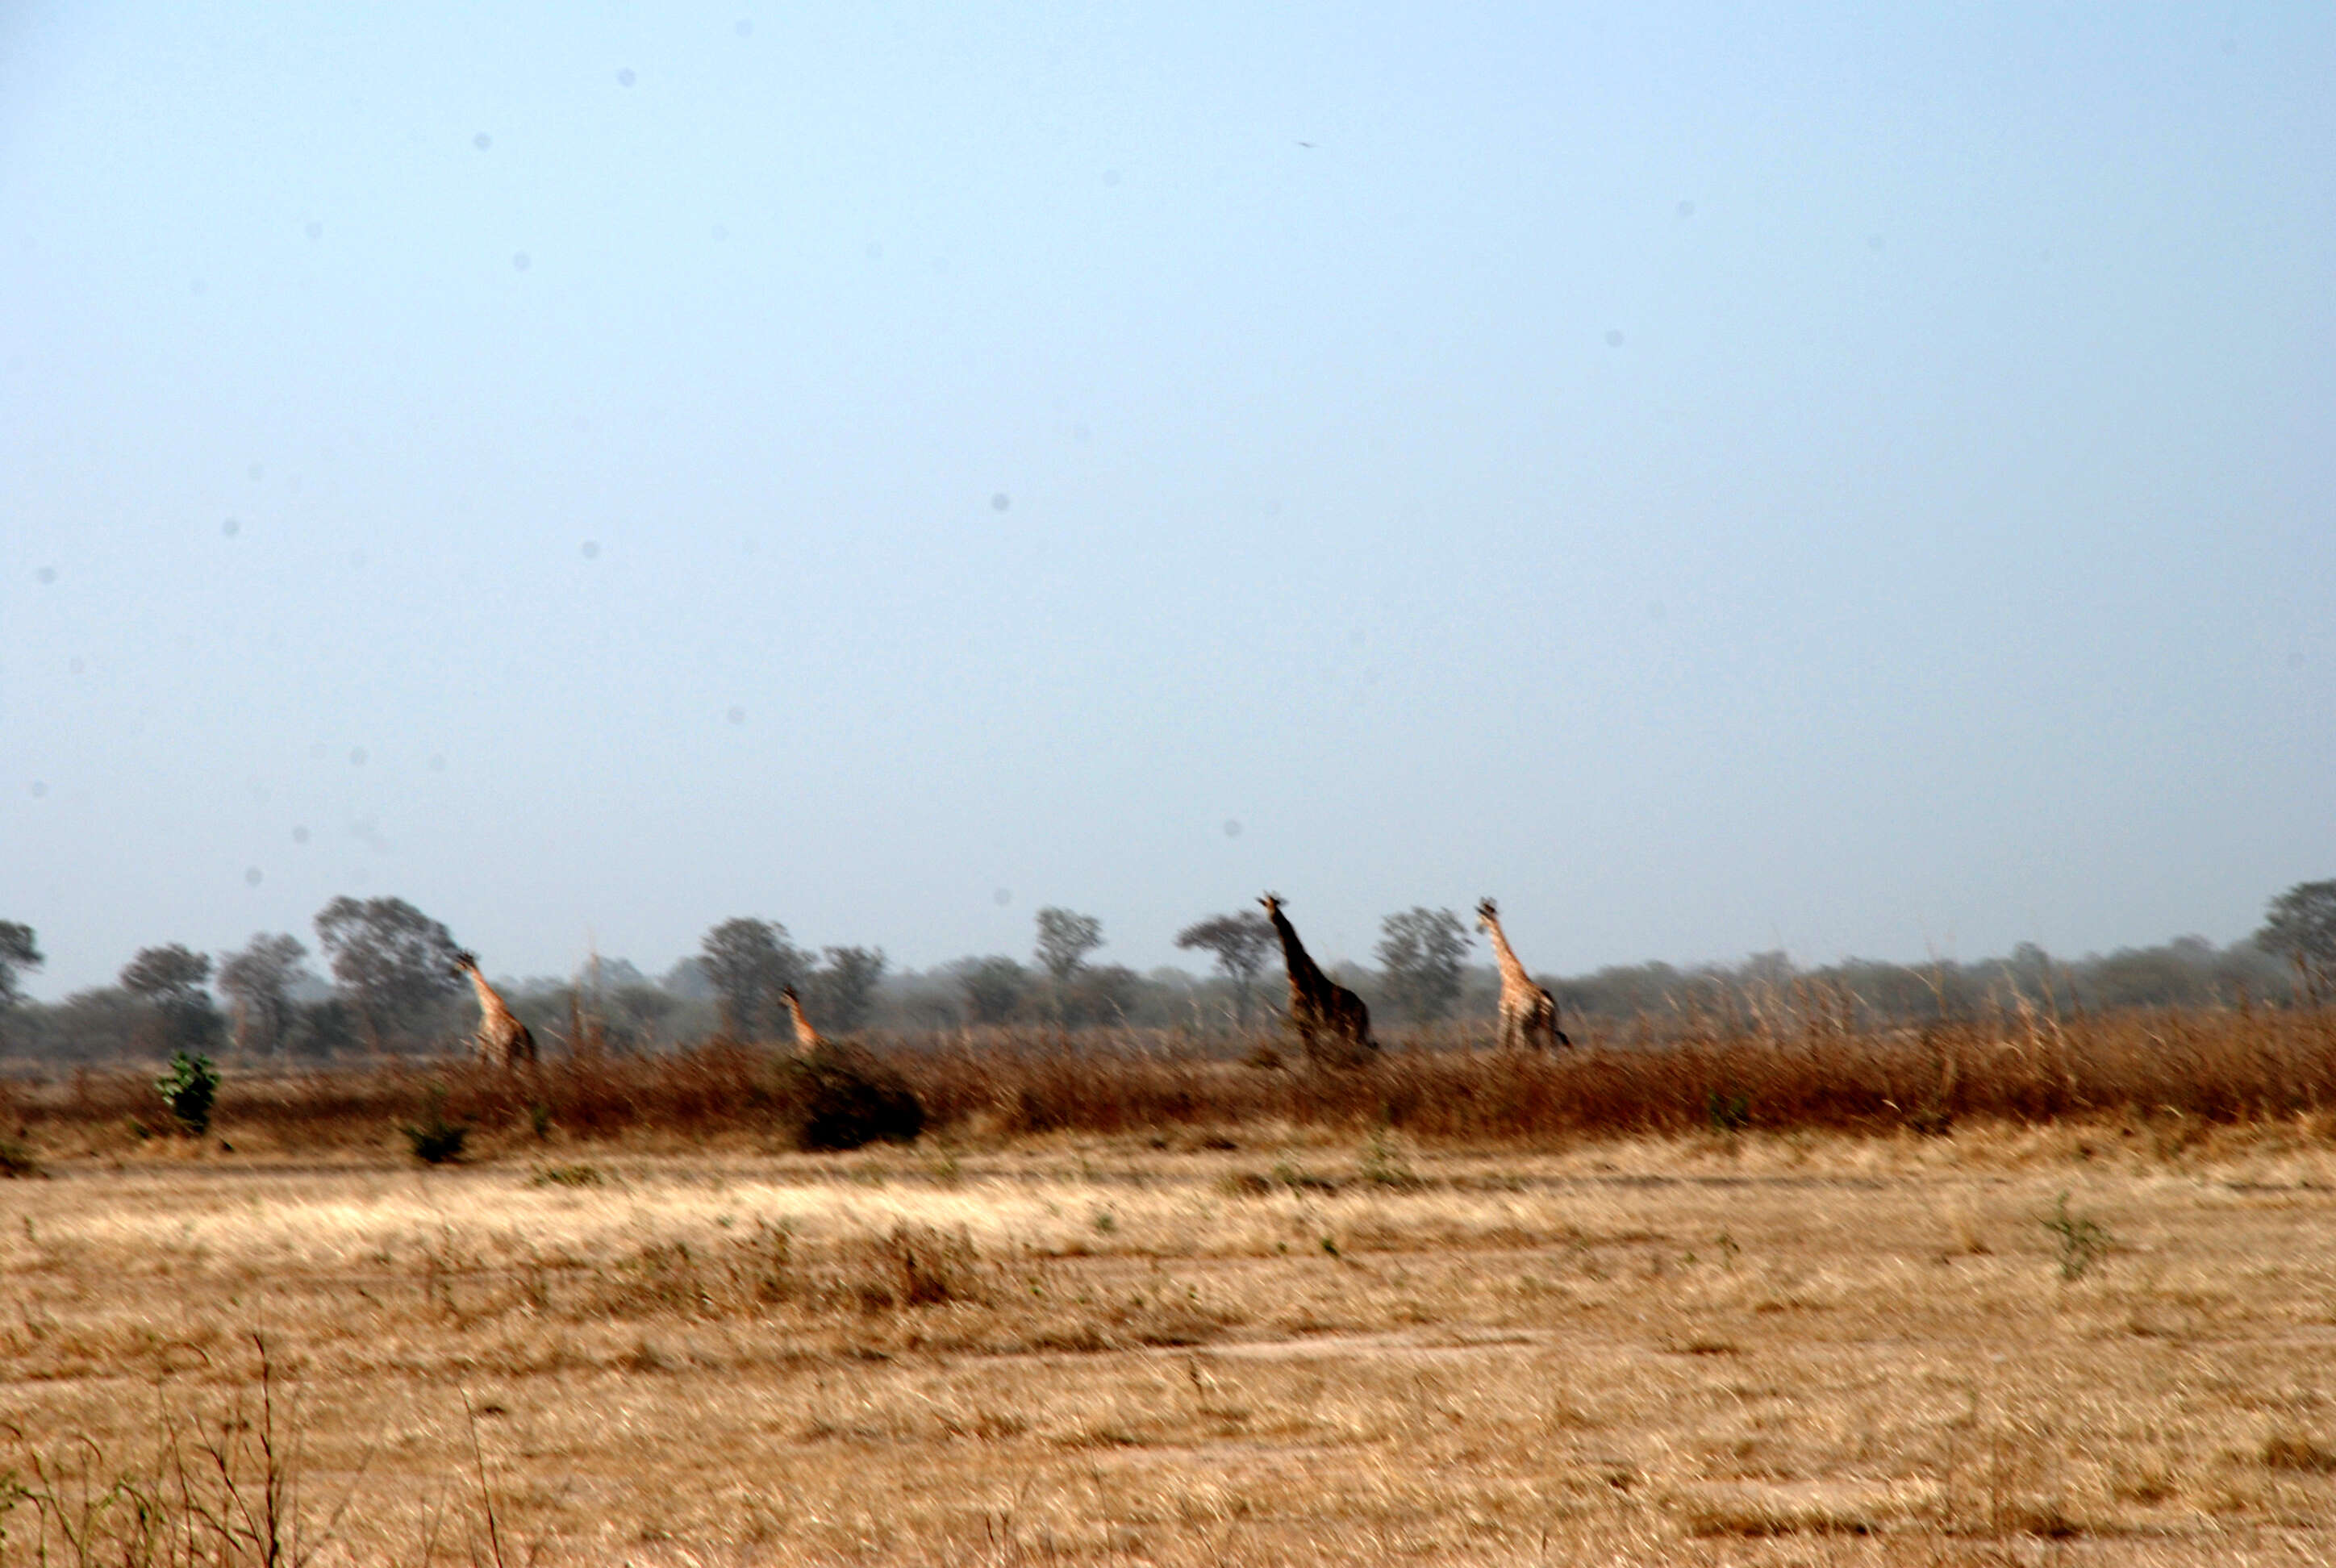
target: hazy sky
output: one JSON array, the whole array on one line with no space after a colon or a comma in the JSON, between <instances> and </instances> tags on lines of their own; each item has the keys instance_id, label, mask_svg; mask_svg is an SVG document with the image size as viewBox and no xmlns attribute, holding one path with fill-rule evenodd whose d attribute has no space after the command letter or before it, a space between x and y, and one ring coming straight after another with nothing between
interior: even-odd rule
<instances>
[{"instance_id":1,"label":"hazy sky","mask_svg":"<svg viewBox=\"0 0 2336 1568\"><path fill-rule=\"evenodd\" d=\"M0 19L0 914L39 930L42 996L105 981L142 944L229 948L347 893L408 897L504 973L564 972L596 947L660 969L726 916L777 918L803 943L873 943L908 965L1029 947L1032 911L1056 902L1101 916L1115 962L1168 962L1179 926L1278 889L1319 957L1367 957L1382 914L1497 895L1527 962L1552 971L1786 947L1806 962L2240 937L2280 888L2336 872L2336 21L2327 5L1830 7L878 5L255 6L31 3Z\"/></svg>"}]
</instances>

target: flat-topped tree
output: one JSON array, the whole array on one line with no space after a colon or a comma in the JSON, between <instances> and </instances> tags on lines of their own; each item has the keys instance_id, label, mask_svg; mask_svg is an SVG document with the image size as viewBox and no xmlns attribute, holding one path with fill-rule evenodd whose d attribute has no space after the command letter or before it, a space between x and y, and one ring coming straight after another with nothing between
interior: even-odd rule
<instances>
[{"instance_id":1,"label":"flat-topped tree","mask_svg":"<svg viewBox=\"0 0 2336 1568\"><path fill-rule=\"evenodd\" d=\"M210 958L176 943L140 950L119 974L122 988L142 1000L151 1011L140 1031L145 1044L161 1052L202 1053L215 1049L226 1027L207 988L213 966Z\"/></svg>"},{"instance_id":2,"label":"flat-topped tree","mask_svg":"<svg viewBox=\"0 0 2336 1568\"><path fill-rule=\"evenodd\" d=\"M1231 983L1235 991L1237 1027L1246 1028L1252 984L1276 939L1272 926L1260 915L1247 911L1217 916L1192 924L1178 933L1174 942L1179 949L1208 950L1213 955L1217 967Z\"/></svg>"},{"instance_id":3,"label":"flat-topped tree","mask_svg":"<svg viewBox=\"0 0 2336 1568\"><path fill-rule=\"evenodd\" d=\"M2309 990L2317 990L2336 976L2336 880L2297 883L2268 902L2265 922L2253 938L2262 950L2287 959L2297 969Z\"/></svg>"}]
</instances>

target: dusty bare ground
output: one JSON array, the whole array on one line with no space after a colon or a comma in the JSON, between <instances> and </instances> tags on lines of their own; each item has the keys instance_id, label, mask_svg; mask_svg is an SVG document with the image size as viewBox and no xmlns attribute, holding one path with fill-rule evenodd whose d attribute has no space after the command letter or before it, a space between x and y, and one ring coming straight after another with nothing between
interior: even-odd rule
<instances>
[{"instance_id":1,"label":"dusty bare ground","mask_svg":"<svg viewBox=\"0 0 2336 1568\"><path fill-rule=\"evenodd\" d=\"M7 1561L184 1561L265 1537L266 1476L290 1483L274 1533L318 1562L1037 1562L2322 1563L2336 1558L2336 1149L2312 1126L2192 1133L2133 1125L1865 1140L1805 1135L1599 1144L1554 1154L1428 1152L1384 1138L1332 1144L1250 1126L1222 1137L1016 1144L840 1157L636 1154L577 1145L462 1168L276 1164L177 1147L0 1184L0 1362Z\"/></svg>"}]
</instances>

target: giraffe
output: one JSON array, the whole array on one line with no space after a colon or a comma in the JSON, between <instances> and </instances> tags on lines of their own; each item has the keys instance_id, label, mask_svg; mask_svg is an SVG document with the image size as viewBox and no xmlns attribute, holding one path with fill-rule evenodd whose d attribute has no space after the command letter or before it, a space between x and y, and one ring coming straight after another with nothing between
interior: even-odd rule
<instances>
[{"instance_id":1,"label":"giraffe","mask_svg":"<svg viewBox=\"0 0 2336 1568\"><path fill-rule=\"evenodd\" d=\"M782 987L781 997L792 1018L798 1049L803 1055L822 1049L829 1043L811 1024L801 1004L797 991L792 984Z\"/></svg>"},{"instance_id":2,"label":"giraffe","mask_svg":"<svg viewBox=\"0 0 2336 1568\"><path fill-rule=\"evenodd\" d=\"M475 954L462 950L454 956L455 970L467 976L474 990L481 1010L481 1020L473 1040L482 1064L510 1069L521 1065L534 1066L539 1057L531 1032L510 1009L480 971Z\"/></svg>"},{"instance_id":3,"label":"giraffe","mask_svg":"<svg viewBox=\"0 0 2336 1568\"><path fill-rule=\"evenodd\" d=\"M1310 959L1290 922L1282 914L1280 895L1268 892L1260 901L1281 942L1290 989L1290 1017L1302 1041L1309 1065L1358 1066L1380 1047L1371 1037L1368 1009L1359 996L1330 980Z\"/></svg>"},{"instance_id":4,"label":"giraffe","mask_svg":"<svg viewBox=\"0 0 2336 1568\"><path fill-rule=\"evenodd\" d=\"M1500 969L1499 1042L1503 1049L1530 1047L1535 1048L1568 1047L1572 1042L1558 1027L1558 1007L1552 993L1533 981L1511 948L1499 923L1494 900L1485 897L1477 905L1477 925L1488 934L1495 952Z\"/></svg>"}]
</instances>

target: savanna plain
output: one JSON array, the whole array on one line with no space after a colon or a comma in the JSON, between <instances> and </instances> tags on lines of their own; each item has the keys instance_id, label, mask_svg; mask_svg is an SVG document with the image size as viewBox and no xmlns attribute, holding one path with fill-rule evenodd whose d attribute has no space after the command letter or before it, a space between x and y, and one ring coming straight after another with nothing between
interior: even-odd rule
<instances>
[{"instance_id":1,"label":"savanna plain","mask_svg":"<svg viewBox=\"0 0 2336 1568\"><path fill-rule=\"evenodd\" d=\"M140 1081L123 1074L12 1088L14 1181L0 1183L0 1559L77 1563L2321 1563L2336 1559L2336 1119L2324 1014L1981 1022L1914 1035L1728 1030L1655 1047L1618 1039L1530 1063L1478 1052L1408 1052L1323 1088L1292 1067L1076 1042L983 1041L898 1057L931 1114L917 1141L823 1154L791 1147L754 1047L656 1064L570 1062L517 1089L468 1068L420 1065L229 1082L205 1137L170 1136L138 1121ZM422 1165L398 1130L425 1105L474 1129L462 1160Z\"/></svg>"}]
</instances>

